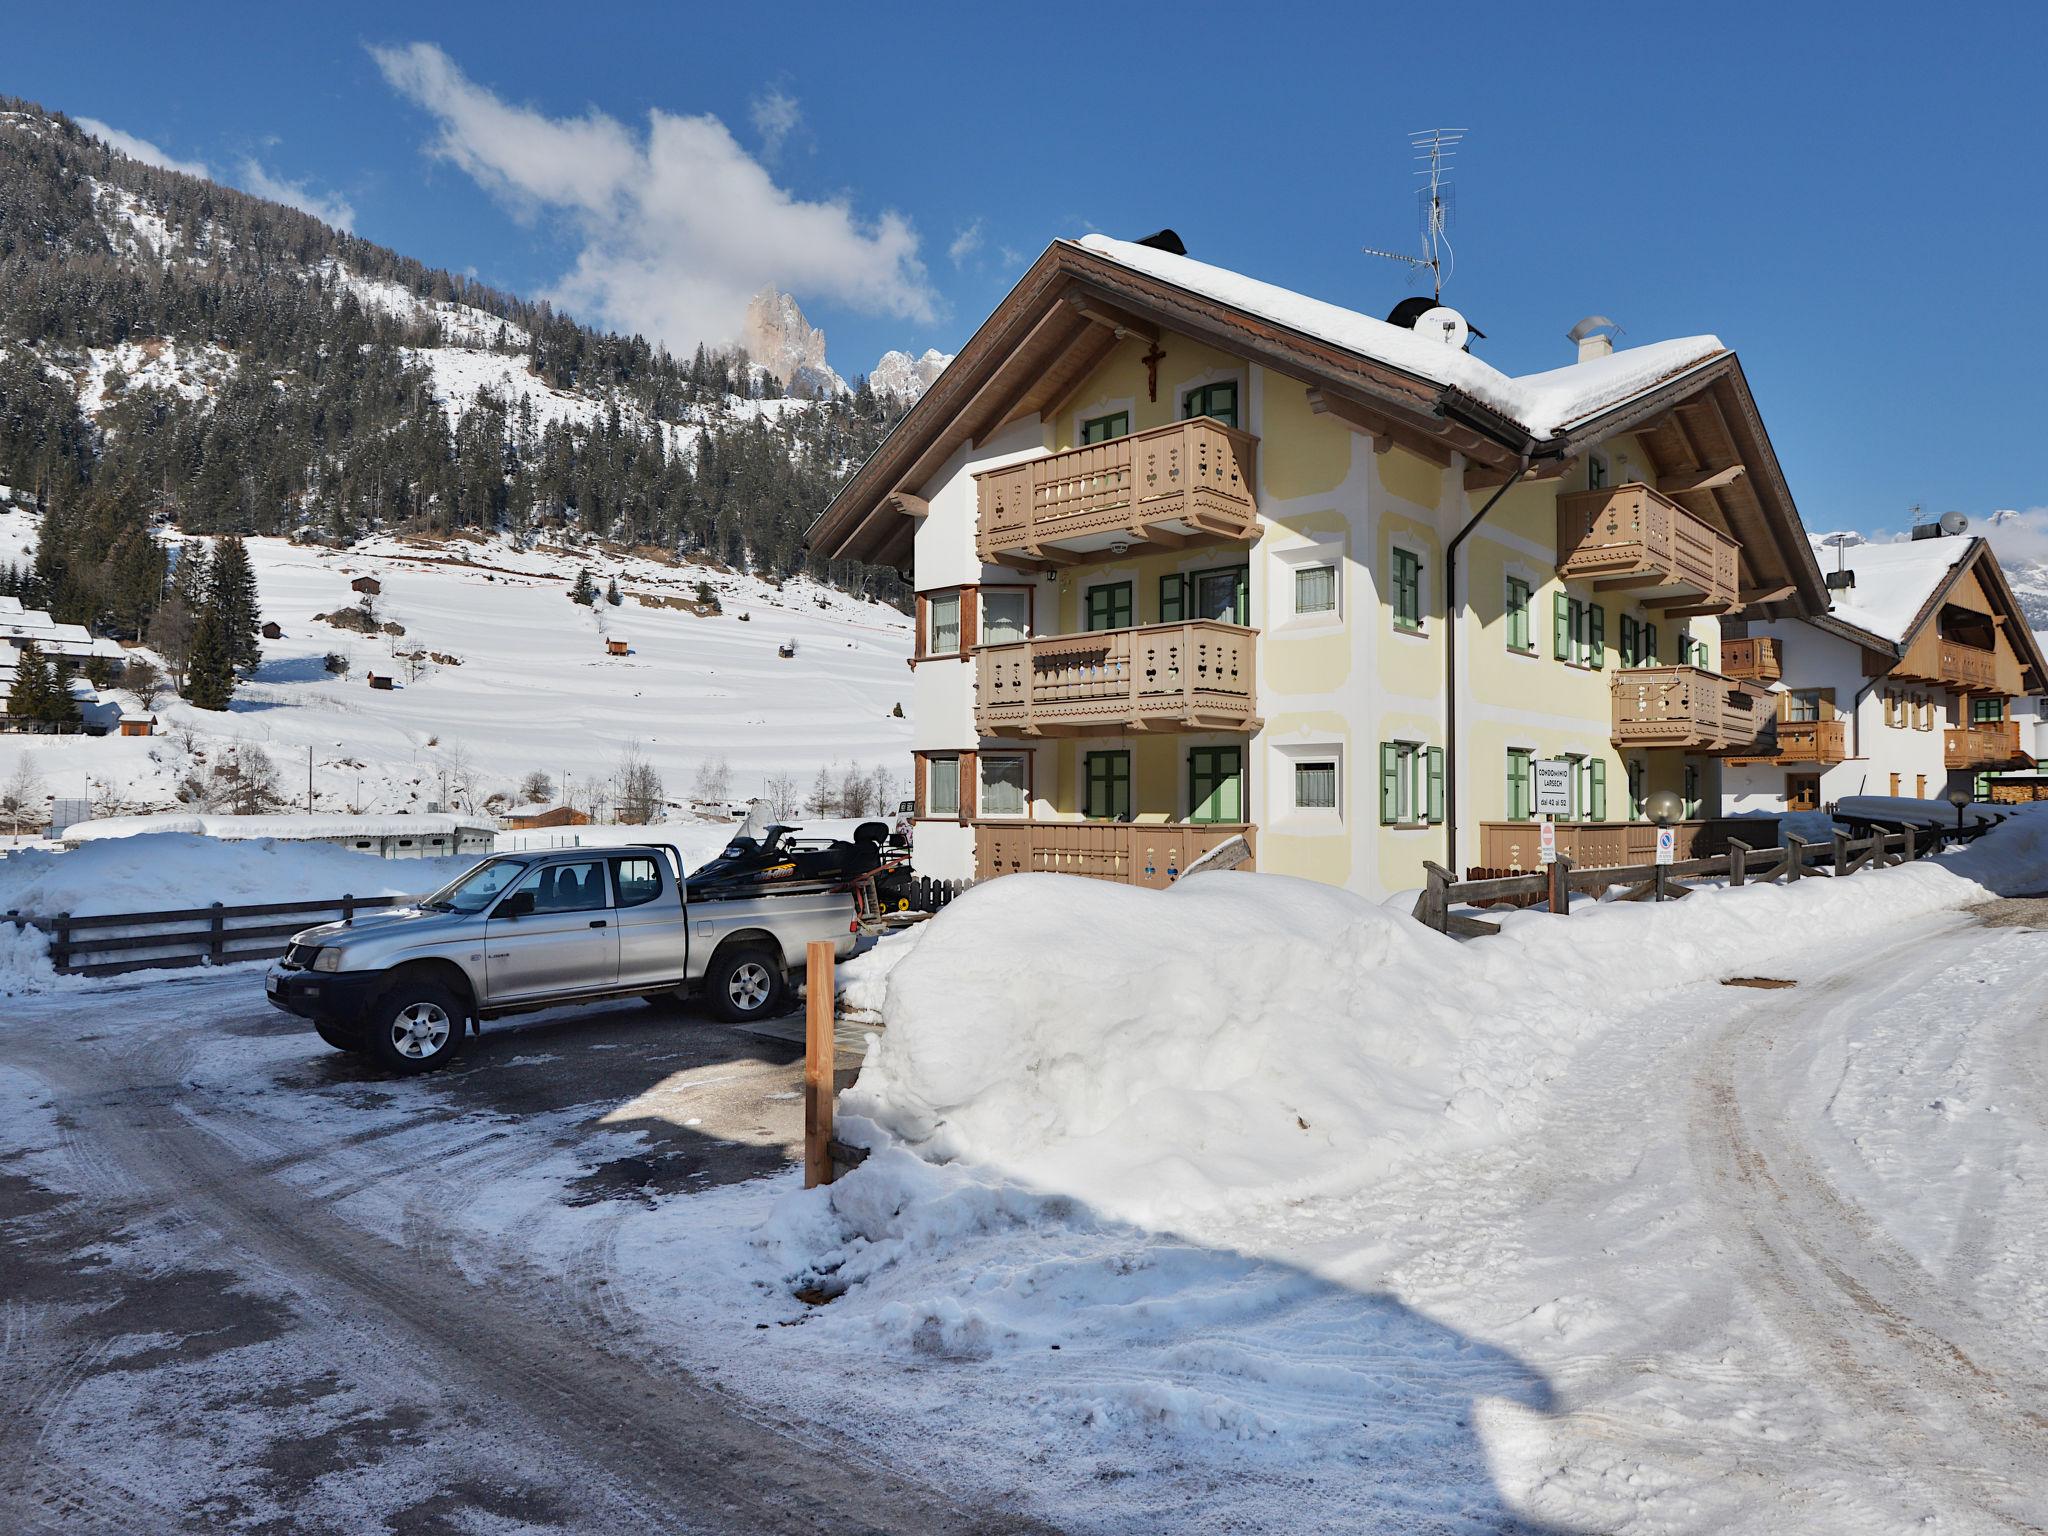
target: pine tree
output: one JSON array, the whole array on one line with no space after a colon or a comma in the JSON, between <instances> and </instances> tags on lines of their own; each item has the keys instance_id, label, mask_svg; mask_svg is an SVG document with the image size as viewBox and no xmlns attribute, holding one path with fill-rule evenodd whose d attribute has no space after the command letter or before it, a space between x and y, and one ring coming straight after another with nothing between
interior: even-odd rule
<instances>
[{"instance_id":1,"label":"pine tree","mask_svg":"<svg viewBox=\"0 0 2048 1536\"><path fill-rule=\"evenodd\" d=\"M615 607L621 606L623 598L615 577L609 581L605 594L605 600L608 605Z\"/></svg>"},{"instance_id":2,"label":"pine tree","mask_svg":"<svg viewBox=\"0 0 2048 1536\"><path fill-rule=\"evenodd\" d=\"M597 599L597 589L588 569L584 568L579 570L578 576L569 594L571 600L585 606L593 606Z\"/></svg>"},{"instance_id":3,"label":"pine tree","mask_svg":"<svg viewBox=\"0 0 2048 1536\"><path fill-rule=\"evenodd\" d=\"M261 663L260 635L261 621L256 580L246 548L239 537L232 536L221 539L213 559L209 598L220 614L223 634L232 666L246 671Z\"/></svg>"},{"instance_id":4,"label":"pine tree","mask_svg":"<svg viewBox=\"0 0 2048 1536\"><path fill-rule=\"evenodd\" d=\"M54 663L44 690L45 709L44 718L48 724L66 727L82 725L83 717L70 685L73 674L69 661L59 657Z\"/></svg>"},{"instance_id":5,"label":"pine tree","mask_svg":"<svg viewBox=\"0 0 2048 1536\"><path fill-rule=\"evenodd\" d=\"M41 723L46 717L47 673L38 647L31 641L16 653L16 674L7 696L6 713L11 720L20 723Z\"/></svg>"},{"instance_id":6,"label":"pine tree","mask_svg":"<svg viewBox=\"0 0 2048 1536\"><path fill-rule=\"evenodd\" d=\"M220 711L228 709L236 686L233 658L222 611L218 604L209 604L200 614L187 666L186 697L198 708Z\"/></svg>"}]
</instances>

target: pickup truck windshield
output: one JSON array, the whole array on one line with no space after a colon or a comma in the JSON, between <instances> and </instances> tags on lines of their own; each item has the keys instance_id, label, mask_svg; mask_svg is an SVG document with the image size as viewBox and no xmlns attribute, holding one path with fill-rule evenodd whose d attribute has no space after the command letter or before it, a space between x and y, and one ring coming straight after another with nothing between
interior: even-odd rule
<instances>
[{"instance_id":1,"label":"pickup truck windshield","mask_svg":"<svg viewBox=\"0 0 2048 1536\"><path fill-rule=\"evenodd\" d=\"M426 909L472 914L483 910L510 884L519 876L526 866L523 860L492 860L480 865L428 896L421 904Z\"/></svg>"}]
</instances>

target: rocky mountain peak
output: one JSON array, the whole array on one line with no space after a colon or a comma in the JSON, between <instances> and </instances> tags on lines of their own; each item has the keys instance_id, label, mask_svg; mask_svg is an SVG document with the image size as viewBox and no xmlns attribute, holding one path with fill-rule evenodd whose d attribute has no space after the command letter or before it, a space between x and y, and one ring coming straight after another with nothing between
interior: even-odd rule
<instances>
[{"instance_id":1,"label":"rocky mountain peak","mask_svg":"<svg viewBox=\"0 0 2048 1536\"><path fill-rule=\"evenodd\" d=\"M846 392L845 383L827 362L825 333L809 323L794 298L770 285L763 288L749 303L741 341L749 356L793 394L815 396Z\"/></svg>"},{"instance_id":2,"label":"rocky mountain peak","mask_svg":"<svg viewBox=\"0 0 2048 1536\"><path fill-rule=\"evenodd\" d=\"M890 393L914 401L930 386L953 359L953 355L929 348L919 357L913 358L907 352L892 349L884 354L869 375L869 385L877 394Z\"/></svg>"}]
</instances>

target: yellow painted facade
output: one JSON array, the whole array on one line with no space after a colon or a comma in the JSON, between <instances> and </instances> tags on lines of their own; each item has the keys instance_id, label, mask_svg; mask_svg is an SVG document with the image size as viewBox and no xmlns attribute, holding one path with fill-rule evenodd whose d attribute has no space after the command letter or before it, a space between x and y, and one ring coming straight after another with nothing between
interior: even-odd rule
<instances>
[{"instance_id":1,"label":"yellow painted facade","mask_svg":"<svg viewBox=\"0 0 2048 1536\"><path fill-rule=\"evenodd\" d=\"M1155 398L1143 359L1150 342L1124 340L1041 429L1048 452L1078 445L1085 421L1126 414L1131 432L1171 423L1188 389L1229 379L1238 385L1238 425L1256 437L1261 532L1256 542L1099 555L1035 579L1037 634L1070 634L1086 629L1089 588L1130 582L1132 624L1161 623L1160 579L1237 565L1248 566L1249 620L1257 632L1259 730L1238 737L1149 731L1114 737L981 743L983 754L1030 750L1034 816L1055 821L1082 816L1084 755L1093 751L1129 751L1133 820L1181 820L1189 814L1189 748L1231 744L1243 749L1245 817L1256 825L1257 867L1381 894L1422 884L1424 862L1477 864L1480 822L1506 819L1510 749L1604 762L1607 820L1630 817L1630 767L1612 743L1612 683L1621 666L1622 616L1657 626L1658 659L1679 660L1678 629L1705 646L1707 667L1719 661L1719 630L1712 618L1672 621L1558 575L1556 496L1587 485L1583 462L1561 480L1527 482L1508 491L1459 551L1460 616L1456 659L1461 741L1454 765L1460 848L1448 850L1442 823L1381 824L1381 744L1410 742L1422 753L1446 748L1446 544L1492 492L1466 493L1460 460L1447 468L1399 446L1377 454L1371 439L1310 408L1304 384L1182 337L1162 336ZM1602 607L1606 655L1596 670L1554 656L1552 607L1559 594ZM1301 616L1292 611L1297 571L1327 561L1338 569L1338 613ZM1330 760L1341 765L1335 813L1301 812L1293 803L1296 770ZM1412 554L1420 567L1421 623L1410 630L1395 622L1395 552ZM1530 585L1530 652L1509 649L1505 597L1510 576ZM1688 760L1675 750L1641 753L1648 789L1686 790ZM1599 450L1610 481L1637 477L1648 456L1624 437ZM1719 787L1714 763L1696 760L1691 788L1712 814Z\"/></svg>"}]
</instances>

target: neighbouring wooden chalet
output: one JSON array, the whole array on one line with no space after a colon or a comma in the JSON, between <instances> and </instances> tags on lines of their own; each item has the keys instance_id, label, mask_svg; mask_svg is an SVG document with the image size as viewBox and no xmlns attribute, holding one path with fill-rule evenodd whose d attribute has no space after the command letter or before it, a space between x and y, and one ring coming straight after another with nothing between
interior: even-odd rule
<instances>
[{"instance_id":1,"label":"neighbouring wooden chalet","mask_svg":"<svg viewBox=\"0 0 2048 1536\"><path fill-rule=\"evenodd\" d=\"M1823 578L1736 355L1710 335L1617 350L1596 325L1555 370L1511 378L1470 353L1463 317L1410 300L1383 321L1194 260L1168 231L1138 244L1093 236L1050 246L810 530L816 552L898 566L916 587L915 796L919 869L942 879L1053 869L1161 887L1212 847L1243 837L1258 867L1381 894L1421 884L1425 859L1460 870L1534 864L1534 763L1569 760L1572 804L1565 836L1588 863L1632 857L1652 789L1680 791L1694 812L1682 841L1712 837L1725 760L1769 747L1778 721L1766 686L1729 673L1722 624L1825 613Z\"/></svg>"},{"instance_id":2,"label":"neighbouring wooden chalet","mask_svg":"<svg viewBox=\"0 0 2048 1536\"><path fill-rule=\"evenodd\" d=\"M565 803L528 803L511 806L498 818L502 827L509 830L530 830L590 824L591 816L587 812Z\"/></svg>"},{"instance_id":3,"label":"neighbouring wooden chalet","mask_svg":"<svg viewBox=\"0 0 2048 1536\"><path fill-rule=\"evenodd\" d=\"M1774 751L1731 762L1725 786L1731 809L1813 809L1854 794L1938 798L1958 786L1986 800L1995 772L2032 768L2034 744L2014 706L2048 691L2048 665L1988 542L1980 537L1944 536L1932 526L1910 540L1887 544L1856 543L1828 552L1831 608L1823 614L1742 624L1743 639L1723 641L1732 671L1770 686L1778 719Z\"/></svg>"}]
</instances>

